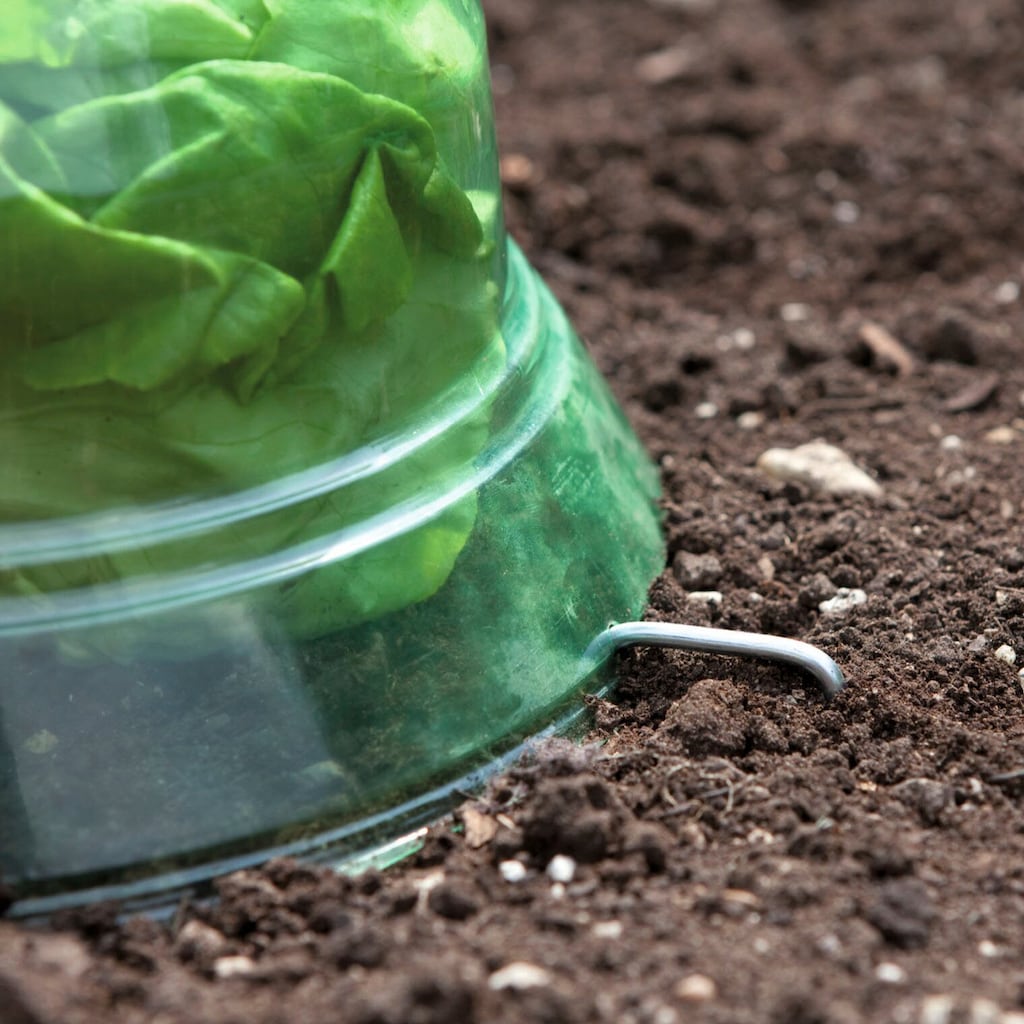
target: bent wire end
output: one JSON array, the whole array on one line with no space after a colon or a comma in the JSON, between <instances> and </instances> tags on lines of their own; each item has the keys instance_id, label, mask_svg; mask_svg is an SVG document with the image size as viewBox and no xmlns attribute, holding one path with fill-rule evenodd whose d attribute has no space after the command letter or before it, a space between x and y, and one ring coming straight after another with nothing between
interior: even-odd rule
<instances>
[{"instance_id":1,"label":"bent wire end","mask_svg":"<svg viewBox=\"0 0 1024 1024\"><path fill-rule=\"evenodd\" d=\"M594 664L605 660L618 650L628 646L649 645L744 657L760 658L792 664L804 669L818 681L827 701L837 695L845 686L845 677L836 663L819 648L804 642L771 635L688 625L637 621L612 625L593 640L584 655Z\"/></svg>"}]
</instances>

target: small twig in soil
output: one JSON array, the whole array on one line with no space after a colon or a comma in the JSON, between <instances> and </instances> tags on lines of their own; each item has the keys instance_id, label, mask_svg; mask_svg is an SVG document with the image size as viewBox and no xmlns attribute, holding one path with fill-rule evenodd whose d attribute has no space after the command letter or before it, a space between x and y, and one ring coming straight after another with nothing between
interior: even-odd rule
<instances>
[{"instance_id":1,"label":"small twig in soil","mask_svg":"<svg viewBox=\"0 0 1024 1024\"><path fill-rule=\"evenodd\" d=\"M860 327L859 336L870 350L880 367L892 367L900 377L912 374L916 366L913 357L903 344L881 325L868 321Z\"/></svg>"},{"instance_id":2,"label":"small twig in soil","mask_svg":"<svg viewBox=\"0 0 1024 1024\"><path fill-rule=\"evenodd\" d=\"M981 407L993 396L999 385L999 375L994 372L990 372L973 381L960 391L948 399L943 404L944 411L954 413L970 411Z\"/></svg>"}]
</instances>

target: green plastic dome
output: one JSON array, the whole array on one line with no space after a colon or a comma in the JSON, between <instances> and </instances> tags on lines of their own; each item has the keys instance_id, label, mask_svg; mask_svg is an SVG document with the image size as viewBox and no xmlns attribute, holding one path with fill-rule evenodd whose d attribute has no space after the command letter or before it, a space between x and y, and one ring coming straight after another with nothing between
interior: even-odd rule
<instances>
[{"instance_id":1,"label":"green plastic dome","mask_svg":"<svg viewBox=\"0 0 1024 1024\"><path fill-rule=\"evenodd\" d=\"M582 687L599 685L602 660L585 654L607 623L636 616L663 561L655 473L551 296L504 233L482 16L474 0L12 0L0 36L0 450L0 870L27 914L98 896L154 897L277 852L347 856L395 837L437 812L460 782L578 706Z\"/></svg>"}]
</instances>

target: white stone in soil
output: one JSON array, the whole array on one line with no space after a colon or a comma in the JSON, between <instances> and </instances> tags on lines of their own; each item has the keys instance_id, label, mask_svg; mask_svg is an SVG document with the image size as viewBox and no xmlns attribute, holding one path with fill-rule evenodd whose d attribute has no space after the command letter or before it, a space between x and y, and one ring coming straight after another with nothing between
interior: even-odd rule
<instances>
[{"instance_id":1,"label":"white stone in soil","mask_svg":"<svg viewBox=\"0 0 1024 1024\"><path fill-rule=\"evenodd\" d=\"M811 313L811 308L807 304L796 302L782 304L779 311L781 319L785 322L790 323L803 322L809 320Z\"/></svg>"},{"instance_id":2,"label":"white stone in soil","mask_svg":"<svg viewBox=\"0 0 1024 1024\"><path fill-rule=\"evenodd\" d=\"M717 985L713 979L703 974L695 973L680 980L675 987L675 993L678 998L687 1002L698 1003L709 1002L717 996Z\"/></svg>"},{"instance_id":3,"label":"white stone in soil","mask_svg":"<svg viewBox=\"0 0 1024 1024\"><path fill-rule=\"evenodd\" d=\"M499 871L506 882L514 884L523 881L527 875L527 870L524 864L517 860L512 859L503 861L499 865Z\"/></svg>"},{"instance_id":4,"label":"white stone in soil","mask_svg":"<svg viewBox=\"0 0 1024 1024\"><path fill-rule=\"evenodd\" d=\"M1017 660L1017 655L1014 648L1007 644L1003 644L997 648L994 653L996 658L1004 662L1009 665L1014 665Z\"/></svg>"},{"instance_id":5,"label":"white stone in soil","mask_svg":"<svg viewBox=\"0 0 1024 1024\"><path fill-rule=\"evenodd\" d=\"M255 963L251 958L241 955L232 955L218 958L213 965L213 971L216 977L220 979L250 975L255 969Z\"/></svg>"},{"instance_id":6,"label":"white stone in soil","mask_svg":"<svg viewBox=\"0 0 1024 1024\"><path fill-rule=\"evenodd\" d=\"M511 989L518 990L550 986L553 977L548 971L537 965L523 961L515 961L510 963L491 974L488 980L488 987L496 991Z\"/></svg>"},{"instance_id":7,"label":"white stone in soil","mask_svg":"<svg viewBox=\"0 0 1024 1024\"><path fill-rule=\"evenodd\" d=\"M949 1024L955 1007L955 1000L949 995L942 994L929 996L922 1000L917 1024Z\"/></svg>"},{"instance_id":8,"label":"white stone in soil","mask_svg":"<svg viewBox=\"0 0 1024 1024\"><path fill-rule=\"evenodd\" d=\"M861 211L857 204L846 200L841 200L834 205L833 210L833 217L838 223L846 225L854 224L859 220Z\"/></svg>"},{"instance_id":9,"label":"white stone in soil","mask_svg":"<svg viewBox=\"0 0 1024 1024\"><path fill-rule=\"evenodd\" d=\"M577 864L573 858L562 854L553 857L547 866L546 871L550 879L557 883L570 884L575 876Z\"/></svg>"},{"instance_id":10,"label":"white stone in soil","mask_svg":"<svg viewBox=\"0 0 1024 1024\"><path fill-rule=\"evenodd\" d=\"M993 293L993 297L998 304L1007 305L1015 303L1020 296L1020 286L1018 282L1011 280L1007 280L998 285Z\"/></svg>"},{"instance_id":11,"label":"white stone in soil","mask_svg":"<svg viewBox=\"0 0 1024 1024\"><path fill-rule=\"evenodd\" d=\"M1009 444L1021 438L1022 435L1011 425L1002 425L989 430L984 436L984 440L989 443L996 444Z\"/></svg>"},{"instance_id":12,"label":"white stone in soil","mask_svg":"<svg viewBox=\"0 0 1024 1024\"><path fill-rule=\"evenodd\" d=\"M897 964L892 962L882 962L877 965L874 972L877 980L887 984L899 984L907 981L907 975L904 969Z\"/></svg>"},{"instance_id":13,"label":"white stone in soil","mask_svg":"<svg viewBox=\"0 0 1024 1024\"><path fill-rule=\"evenodd\" d=\"M882 488L872 477L854 463L846 453L839 448L820 440L816 440L792 449L774 448L765 451L757 460L758 469L772 477L785 482L802 483L819 492L836 495L864 495L875 498L882 494Z\"/></svg>"},{"instance_id":14,"label":"white stone in soil","mask_svg":"<svg viewBox=\"0 0 1024 1024\"><path fill-rule=\"evenodd\" d=\"M744 327L736 328L732 333L732 337L736 347L742 351L750 351L756 346L756 336L752 330ZM1022 393L1022 400L1021 404L1024 405L1024 393Z\"/></svg>"},{"instance_id":15,"label":"white stone in soil","mask_svg":"<svg viewBox=\"0 0 1024 1024\"><path fill-rule=\"evenodd\" d=\"M999 1005L991 1000L983 998L976 998L971 1001L968 1017L969 1024L1004 1024L1005 1018Z\"/></svg>"},{"instance_id":16,"label":"white stone in soil","mask_svg":"<svg viewBox=\"0 0 1024 1024\"><path fill-rule=\"evenodd\" d=\"M833 597L819 603L819 610L823 615L840 616L846 614L854 608L865 603L868 599L866 592L859 588L839 588Z\"/></svg>"}]
</instances>

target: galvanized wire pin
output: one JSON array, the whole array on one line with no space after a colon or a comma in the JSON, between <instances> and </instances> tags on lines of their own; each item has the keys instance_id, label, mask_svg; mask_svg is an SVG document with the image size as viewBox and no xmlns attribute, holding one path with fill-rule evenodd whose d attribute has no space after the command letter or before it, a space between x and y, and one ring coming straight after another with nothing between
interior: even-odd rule
<instances>
[{"instance_id":1,"label":"galvanized wire pin","mask_svg":"<svg viewBox=\"0 0 1024 1024\"><path fill-rule=\"evenodd\" d=\"M661 646L707 653L766 659L795 665L805 670L818 681L827 701L837 695L845 687L845 677L836 663L819 648L804 642L771 635L688 625L635 621L611 626L596 637L588 647L585 657L596 663L604 661L621 648L637 645Z\"/></svg>"}]
</instances>

